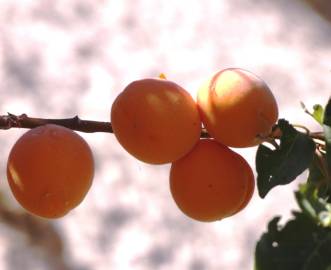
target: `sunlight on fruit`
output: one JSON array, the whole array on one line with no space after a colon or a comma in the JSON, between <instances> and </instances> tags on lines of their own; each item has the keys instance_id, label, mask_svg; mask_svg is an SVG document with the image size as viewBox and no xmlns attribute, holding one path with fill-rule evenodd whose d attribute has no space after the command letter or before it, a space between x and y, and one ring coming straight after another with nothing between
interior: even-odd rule
<instances>
[{"instance_id":1,"label":"sunlight on fruit","mask_svg":"<svg viewBox=\"0 0 331 270\"><path fill-rule=\"evenodd\" d=\"M10 163L12 162L8 163L8 170L14 183L14 185L15 185L22 191L24 190L24 186L17 171L14 167L12 163Z\"/></svg>"},{"instance_id":2,"label":"sunlight on fruit","mask_svg":"<svg viewBox=\"0 0 331 270\"><path fill-rule=\"evenodd\" d=\"M229 68L216 73L210 78L199 88L198 95L198 105L202 120L205 127L210 135L220 142L231 147L247 147L254 146L260 143L270 132L278 117L278 107L275 98L266 83L249 71L237 68Z\"/></svg>"}]
</instances>

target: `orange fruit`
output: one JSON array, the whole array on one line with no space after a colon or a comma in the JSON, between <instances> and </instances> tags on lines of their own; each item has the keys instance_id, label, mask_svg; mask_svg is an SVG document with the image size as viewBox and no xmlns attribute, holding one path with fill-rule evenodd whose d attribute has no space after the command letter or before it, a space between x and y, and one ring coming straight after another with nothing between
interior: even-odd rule
<instances>
[{"instance_id":1,"label":"orange fruit","mask_svg":"<svg viewBox=\"0 0 331 270\"><path fill-rule=\"evenodd\" d=\"M125 150L138 159L144 162L154 164L161 164L173 162L183 156L190 151L199 139L201 131L201 122L196 103L187 91L174 82L164 79L158 79L148 78L131 82L115 100L111 109L111 122L114 134Z\"/></svg>"},{"instance_id":2,"label":"orange fruit","mask_svg":"<svg viewBox=\"0 0 331 270\"><path fill-rule=\"evenodd\" d=\"M195 220L207 222L219 220L232 215L237 212L242 208L246 206L251 197L252 190L254 189L254 184L253 173L247 162L239 155L226 146L219 143L213 139L201 139L191 151L182 158L172 163L170 174L170 188L173 198L180 210L188 216Z\"/></svg>"},{"instance_id":3,"label":"orange fruit","mask_svg":"<svg viewBox=\"0 0 331 270\"><path fill-rule=\"evenodd\" d=\"M64 127L51 124L47 124L30 130L21 136L14 145L10 152L7 164L7 176L9 184L14 196L23 207L30 212L36 215L47 218L55 218L62 217L75 207L80 204L86 195L92 183L94 172L94 163L92 153L88 145L83 138L71 130Z\"/></svg>"},{"instance_id":4,"label":"orange fruit","mask_svg":"<svg viewBox=\"0 0 331 270\"><path fill-rule=\"evenodd\" d=\"M256 145L262 142L265 137L269 135L273 126L277 120L278 116L278 107L275 98L266 83L251 72L242 69L234 68L230 68L218 72L201 85L198 92L197 101L202 121L209 134L221 143L231 147L248 147Z\"/></svg>"}]
</instances>

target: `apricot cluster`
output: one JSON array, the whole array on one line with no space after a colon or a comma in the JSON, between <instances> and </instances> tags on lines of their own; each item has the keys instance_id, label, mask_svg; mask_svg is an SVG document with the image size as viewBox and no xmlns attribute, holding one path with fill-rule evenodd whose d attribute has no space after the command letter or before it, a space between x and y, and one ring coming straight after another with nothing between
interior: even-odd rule
<instances>
[{"instance_id":1,"label":"apricot cluster","mask_svg":"<svg viewBox=\"0 0 331 270\"><path fill-rule=\"evenodd\" d=\"M236 214L246 206L252 197L255 187L254 176L251 168L244 158L228 147L249 147L261 143L270 133L272 128L278 117L278 109L276 101L268 86L259 78L246 70L238 69L225 69L211 76L199 89L196 103L187 91L175 83L163 78L153 79L143 79L130 83L116 99L112 105L111 114L111 122L115 136L126 151L141 161L153 164L159 164L172 163L170 171L170 190L176 204L187 216L200 221L215 221ZM200 138L202 125L211 137L206 139Z\"/></svg>"},{"instance_id":2,"label":"apricot cluster","mask_svg":"<svg viewBox=\"0 0 331 270\"><path fill-rule=\"evenodd\" d=\"M175 202L181 211L193 219L207 222L219 220L233 215L245 208L253 194L255 185L253 172L246 160L229 147L249 147L259 144L269 135L278 115L277 103L268 86L254 74L241 69L225 69L215 74L202 84L198 92L197 103L186 90L177 84L164 78L148 78L132 82L120 93L113 103L111 110L111 124L114 135L126 151L139 160L152 164L162 164L171 163L170 176L170 191ZM14 196L25 209L36 215L47 218L55 218L62 217L82 202L91 187L94 173L94 164L92 152L83 138L70 129L58 125L48 124L27 131L15 144L9 155L7 166L7 178ZM209 138L201 138L203 128L208 134Z\"/></svg>"}]
</instances>

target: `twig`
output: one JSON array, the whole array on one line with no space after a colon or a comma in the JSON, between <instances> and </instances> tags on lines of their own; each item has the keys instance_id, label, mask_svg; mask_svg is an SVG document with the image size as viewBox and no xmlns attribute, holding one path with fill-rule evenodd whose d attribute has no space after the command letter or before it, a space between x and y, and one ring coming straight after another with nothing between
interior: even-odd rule
<instances>
[{"instance_id":1,"label":"twig","mask_svg":"<svg viewBox=\"0 0 331 270\"><path fill-rule=\"evenodd\" d=\"M29 117L25 114L17 116L8 112L8 115L4 115L0 116L0 129L21 128L25 128L30 129L47 124L54 124L69 128L70 129L82 132L91 133L98 132L102 132L113 133L112 127L110 122L103 122L87 120L83 120L76 116L72 118L58 119L53 119L35 118Z\"/></svg>"},{"instance_id":2,"label":"twig","mask_svg":"<svg viewBox=\"0 0 331 270\"><path fill-rule=\"evenodd\" d=\"M99 121L85 120L81 119L77 116L70 118L58 119L38 118L30 117L26 114L16 115L9 113L6 115L0 115L0 129L4 130L14 128L23 128L30 129L47 124L54 124L66 127L73 130L88 133L102 132L109 133L113 133L112 126L110 122L103 122ZM324 141L325 139L323 132L310 132L309 135L311 138L318 139ZM204 128L201 133L201 138L210 138L210 136ZM280 136L276 135L277 136L272 136L267 139L270 140L279 139Z\"/></svg>"},{"instance_id":3,"label":"twig","mask_svg":"<svg viewBox=\"0 0 331 270\"><path fill-rule=\"evenodd\" d=\"M306 126L298 124L292 124L294 128L295 126L296 129L300 129L304 130L307 135L310 135L311 132L310 131Z\"/></svg>"},{"instance_id":4,"label":"twig","mask_svg":"<svg viewBox=\"0 0 331 270\"><path fill-rule=\"evenodd\" d=\"M5 130L13 128L23 128L30 129L47 124L54 124L68 128L72 130L88 133L94 133L98 132L113 133L112 126L110 122L104 122L88 120L82 120L77 116L70 118L58 119L54 119L36 118L30 117L25 114L22 114L18 116L10 113L6 115L0 115L0 131L1 129ZM209 138L209 135L204 128L201 133L201 138Z\"/></svg>"},{"instance_id":5,"label":"twig","mask_svg":"<svg viewBox=\"0 0 331 270\"><path fill-rule=\"evenodd\" d=\"M310 132L309 136L312 138L320 140L325 141L325 137L323 132Z\"/></svg>"},{"instance_id":6,"label":"twig","mask_svg":"<svg viewBox=\"0 0 331 270\"><path fill-rule=\"evenodd\" d=\"M325 156L325 155L318 150L320 149L316 149L315 154L317 158L317 161L320 169L323 175L325 180L326 180L326 183L330 184L331 182L330 182L331 180L329 171Z\"/></svg>"},{"instance_id":7,"label":"twig","mask_svg":"<svg viewBox=\"0 0 331 270\"><path fill-rule=\"evenodd\" d=\"M305 104L301 101L300 100L300 104L305 113L306 113L312 117L314 118L314 116L307 108Z\"/></svg>"}]
</instances>

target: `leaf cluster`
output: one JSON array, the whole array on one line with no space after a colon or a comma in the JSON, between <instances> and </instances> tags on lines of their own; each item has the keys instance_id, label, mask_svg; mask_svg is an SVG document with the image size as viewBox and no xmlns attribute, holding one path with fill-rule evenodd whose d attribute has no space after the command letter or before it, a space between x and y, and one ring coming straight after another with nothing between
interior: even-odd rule
<instances>
[{"instance_id":1,"label":"leaf cluster","mask_svg":"<svg viewBox=\"0 0 331 270\"><path fill-rule=\"evenodd\" d=\"M262 236L256 247L255 266L255 270L324 270L331 269L331 230L323 227L319 226L303 213L294 212L294 219L290 220L283 226L279 226L280 217L276 217L271 220L268 225L268 231L262 235Z\"/></svg>"},{"instance_id":2,"label":"leaf cluster","mask_svg":"<svg viewBox=\"0 0 331 270\"><path fill-rule=\"evenodd\" d=\"M284 119L280 119L275 127L282 134L277 138L273 138L270 145L262 144L258 148L256 156L257 184L259 195L263 199L273 188L291 183L304 171L308 170L308 177L306 182L300 185L294 196L300 208L300 212L293 212L293 218L283 226L279 225L280 217L276 217L269 222L268 229L261 237L256 246L255 255L255 270L299 269L312 270L331 270L331 97L324 109L321 105L315 105L312 113L305 109L321 126L323 136L316 136L308 131L301 132Z\"/></svg>"}]
</instances>

